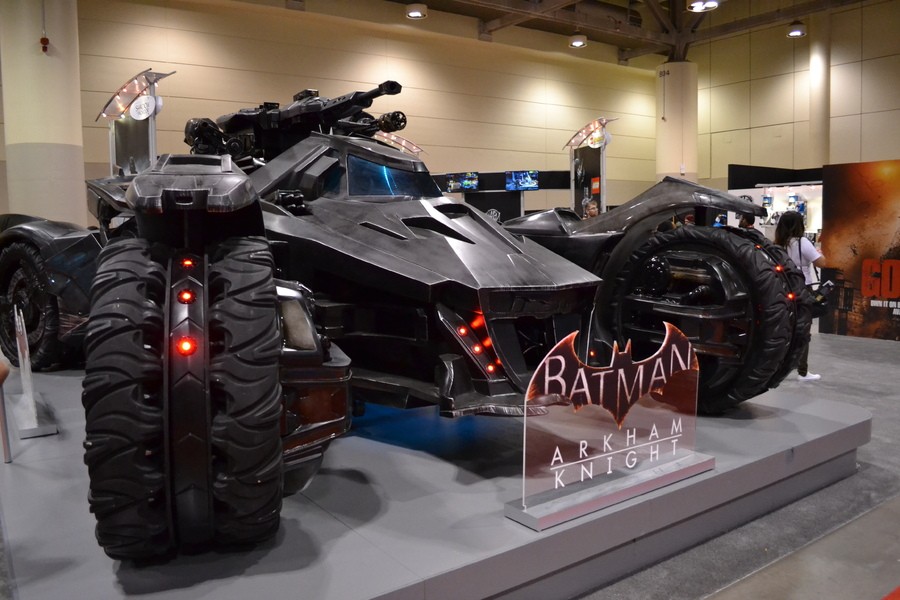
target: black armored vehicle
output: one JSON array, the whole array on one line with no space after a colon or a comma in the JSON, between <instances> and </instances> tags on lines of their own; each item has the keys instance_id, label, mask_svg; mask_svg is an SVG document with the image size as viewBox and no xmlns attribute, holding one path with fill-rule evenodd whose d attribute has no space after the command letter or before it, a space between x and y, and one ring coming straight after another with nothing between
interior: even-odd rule
<instances>
[{"instance_id":1,"label":"black armored vehicle","mask_svg":"<svg viewBox=\"0 0 900 600\"><path fill-rule=\"evenodd\" d=\"M210 542L252 542L272 535L277 528L282 492L300 489L315 472L329 442L346 431L367 400L402 406L437 405L442 415L523 414L523 395L532 371L553 345L572 331L590 332L599 279L551 251L508 232L480 212L443 196L420 159L375 138L406 124L401 112L375 118L363 111L379 96L399 93L400 85L387 81L375 89L328 100L310 89L297 94L288 106L269 103L212 120L191 119L184 132L192 154L162 156L146 170L88 182L88 204L100 227L93 229L12 214L0 236L0 292L4 313L0 346L16 362L14 331L7 319L14 304L23 310L34 369L47 368L76 361L80 345L84 347L85 458L91 479L89 502L98 522L97 538L109 556L140 559ZM589 335L581 335L580 351L586 359Z\"/></svg>"}]
</instances>

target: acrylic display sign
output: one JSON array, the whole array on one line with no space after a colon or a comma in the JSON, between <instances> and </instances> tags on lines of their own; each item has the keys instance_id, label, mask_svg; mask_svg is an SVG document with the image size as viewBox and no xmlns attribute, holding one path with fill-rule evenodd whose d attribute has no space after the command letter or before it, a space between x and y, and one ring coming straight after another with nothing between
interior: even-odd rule
<instances>
[{"instance_id":1,"label":"acrylic display sign","mask_svg":"<svg viewBox=\"0 0 900 600\"><path fill-rule=\"evenodd\" d=\"M634 361L629 343L623 352L615 346L608 367L592 367L579 360L575 348L576 331L555 345L535 370L526 395L526 416L524 420L523 484L521 501L507 503L505 515L534 529L540 530L635 497L713 468L714 458L695 452L698 363L690 341L674 326L667 323L665 340L653 356Z\"/></svg>"}]
</instances>

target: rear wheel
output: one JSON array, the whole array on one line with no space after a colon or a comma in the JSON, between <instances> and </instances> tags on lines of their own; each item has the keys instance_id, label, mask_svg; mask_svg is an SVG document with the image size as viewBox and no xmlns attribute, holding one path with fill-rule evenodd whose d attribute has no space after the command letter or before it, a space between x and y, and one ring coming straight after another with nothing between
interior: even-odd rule
<instances>
[{"instance_id":1,"label":"rear wheel","mask_svg":"<svg viewBox=\"0 0 900 600\"><path fill-rule=\"evenodd\" d=\"M0 348L13 365L19 366L18 350L13 308L18 307L22 312L28 342L31 366L35 370L46 369L59 361L59 344L58 340L59 316L56 298L50 292L44 263L37 248L25 242L15 242L4 248L0 256L0 319Z\"/></svg>"},{"instance_id":2,"label":"rear wheel","mask_svg":"<svg viewBox=\"0 0 900 600\"><path fill-rule=\"evenodd\" d=\"M721 413L769 388L786 355L793 335L794 319L788 287L771 256L754 241L729 229L686 226L653 236L634 252L616 280L610 326L620 342L631 339L635 360L654 354L664 339L664 321L672 323L687 335L697 352L700 371L698 410L708 414Z\"/></svg>"}]
</instances>

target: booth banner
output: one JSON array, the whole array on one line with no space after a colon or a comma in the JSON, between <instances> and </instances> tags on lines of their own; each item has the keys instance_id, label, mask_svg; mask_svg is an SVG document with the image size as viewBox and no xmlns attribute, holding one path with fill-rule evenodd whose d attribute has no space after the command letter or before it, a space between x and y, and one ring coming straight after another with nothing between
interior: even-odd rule
<instances>
[{"instance_id":1,"label":"booth banner","mask_svg":"<svg viewBox=\"0 0 900 600\"><path fill-rule=\"evenodd\" d=\"M822 249L828 268L823 270L821 280L834 280L835 290L830 297L828 314L820 318L820 332L900 341L900 160L824 166L823 172L823 206Z\"/></svg>"}]
</instances>

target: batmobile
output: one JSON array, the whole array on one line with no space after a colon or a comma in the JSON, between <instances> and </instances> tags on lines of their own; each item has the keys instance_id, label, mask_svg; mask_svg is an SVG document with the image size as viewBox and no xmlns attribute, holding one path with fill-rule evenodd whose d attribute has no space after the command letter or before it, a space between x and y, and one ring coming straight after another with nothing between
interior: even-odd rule
<instances>
[{"instance_id":1,"label":"batmobile","mask_svg":"<svg viewBox=\"0 0 900 600\"><path fill-rule=\"evenodd\" d=\"M330 440L348 430L352 414L368 400L403 406L438 405L442 415L523 414L523 393L533 369L558 339L581 329L580 352L586 357L599 279L537 243L513 235L475 209L443 196L421 160L373 138L380 131L398 130L406 121L401 112L376 118L364 112L377 96L399 93L400 85L387 81L376 89L327 100L311 89L297 94L289 106L268 103L213 120L191 119L184 130L193 154L161 156L152 167L139 173L88 182L88 205L100 226L94 229L11 214L0 236L0 290L4 311L0 347L16 363L14 330L7 318L14 304L23 310L34 369L66 364L84 346L85 461L90 475L89 505L97 520L97 539L110 557L142 558L211 542L251 542L271 536L277 528L282 492L301 488L315 471ZM351 401L349 357L353 362Z\"/></svg>"},{"instance_id":2,"label":"batmobile","mask_svg":"<svg viewBox=\"0 0 900 600\"><path fill-rule=\"evenodd\" d=\"M765 209L744 199L669 176L634 199L610 211L586 220L567 208L544 211L504 222L506 230L533 240L599 276L603 281L597 303L596 347L608 347L611 341L631 342L634 359L646 358L658 349L665 337L665 321L675 325L690 338L700 365L698 409L708 414L720 413L779 384L795 366L804 343L809 340L811 299L802 274L782 249L756 230L707 226L712 216L729 211L745 214L765 215ZM695 223L662 231L661 223L689 221L685 216L693 214Z\"/></svg>"}]
</instances>

